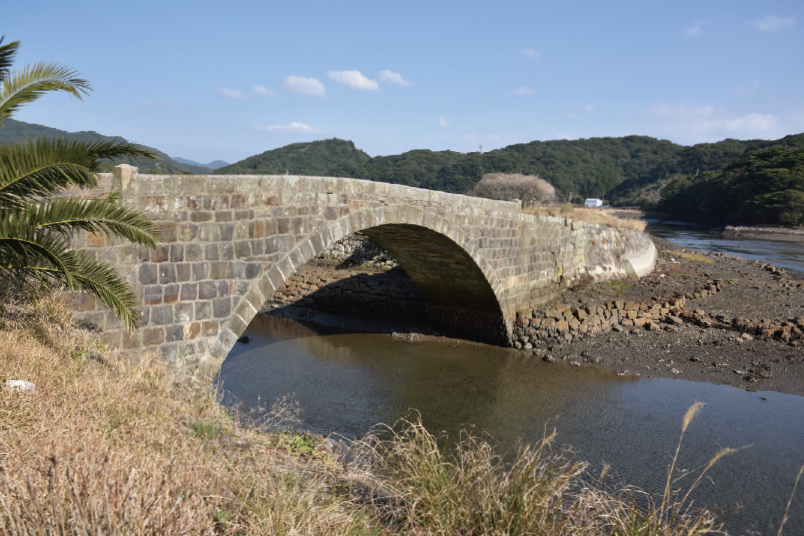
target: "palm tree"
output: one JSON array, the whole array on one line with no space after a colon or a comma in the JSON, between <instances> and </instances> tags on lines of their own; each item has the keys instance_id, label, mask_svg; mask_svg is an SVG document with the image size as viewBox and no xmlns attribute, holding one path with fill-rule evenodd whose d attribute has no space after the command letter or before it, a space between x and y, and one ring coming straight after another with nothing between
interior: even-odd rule
<instances>
[{"instance_id":1,"label":"palm tree","mask_svg":"<svg viewBox=\"0 0 804 536\"><path fill-rule=\"evenodd\" d=\"M129 331L138 327L139 313L136 299L129 284L111 267L70 248L70 235L78 230L124 238L137 244L154 247L159 237L159 229L141 213L110 199L68 197L59 195L67 187L93 188L98 186L97 174L103 161L126 156L156 157L154 153L129 143L97 142L78 142L57 138L39 138L0 145L0 282L17 289L27 289L56 284L71 290L88 292L110 307ZM52 91L65 92L80 99L92 89L86 80L77 78L74 70L52 63L36 63L11 72L11 66L19 47L19 41L4 44L0 37L0 125L21 107Z\"/></svg>"}]
</instances>

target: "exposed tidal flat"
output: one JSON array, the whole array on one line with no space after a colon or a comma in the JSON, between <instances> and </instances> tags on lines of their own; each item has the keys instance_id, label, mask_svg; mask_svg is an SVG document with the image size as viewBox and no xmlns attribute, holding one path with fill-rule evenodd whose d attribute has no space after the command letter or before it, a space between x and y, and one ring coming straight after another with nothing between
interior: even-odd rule
<instances>
[{"instance_id":1,"label":"exposed tidal flat","mask_svg":"<svg viewBox=\"0 0 804 536\"><path fill-rule=\"evenodd\" d=\"M225 395L224 402L257 412L277 398L294 392L305 428L316 433L349 438L359 438L378 423L392 423L417 411L430 432L446 431L454 439L465 429L490 438L501 454L511 456L519 441L533 444L555 428L559 444L571 446L577 458L591 462L593 474L608 463L618 480L660 495L686 409L696 401L706 404L685 435L678 466L689 471L704 465L722 447L749 447L725 458L710 471L708 480L691 495L695 503L717 509L731 534L775 533L804 455L804 398L772 392L750 392L732 387L680 380L642 378L594 368L547 363L523 352L443 338L413 343L379 334L348 332L260 314L249 328L250 343L237 345L221 369L220 379ZM793 535L804 530L804 498L795 497L787 530Z\"/></svg>"}]
</instances>

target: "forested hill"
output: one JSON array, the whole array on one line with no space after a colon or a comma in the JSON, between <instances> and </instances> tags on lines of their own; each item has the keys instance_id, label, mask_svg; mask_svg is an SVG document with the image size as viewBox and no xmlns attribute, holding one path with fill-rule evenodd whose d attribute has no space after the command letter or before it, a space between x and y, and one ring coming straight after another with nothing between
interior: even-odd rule
<instances>
[{"instance_id":1,"label":"forested hill","mask_svg":"<svg viewBox=\"0 0 804 536\"><path fill-rule=\"evenodd\" d=\"M14 142L37 137L64 137L72 140L89 142L106 141L126 142L124 138L117 136L105 136L93 131L86 131L71 133L57 129L40 125L27 123L7 118L0 127L0 143ZM178 174L189 172L202 174L212 172L210 168L181 163L172 159L166 154L152 148L158 155L158 160L152 160L140 157L136 158L123 158L108 162L104 167L103 171L109 171L115 164L126 163L137 167L141 173L155 173Z\"/></svg>"},{"instance_id":2,"label":"forested hill","mask_svg":"<svg viewBox=\"0 0 804 536\"><path fill-rule=\"evenodd\" d=\"M790 147L804 146L804 134L788 135L780 140L743 140L728 139L715 143L704 143L691 146L676 146L680 149L674 156L661 163L648 172L635 177L629 177L610 192L606 197L620 204L635 204L658 201L663 190L671 181L680 176L695 175L709 171L714 171L731 164L755 151L775 146Z\"/></svg>"},{"instance_id":3,"label":"forested hill","mask_svg":"<svg viewBox=\"0 0 804 536\"><path fill-rule=\"evenodd\" d=\"M790 137L787 144L779 144L751 152L732 163L716 171L705 172L698 175L681 175L674 178L664 190L657 208L683 221L696 221L711 224L757 224L804 225L804 135Z\"/></svg>"},{"instance_id":4,"label":"forested hill","mask_svg":"<svg viewBox=\"0 0 804 536\"><path fill-rule=\"evenodd\" d=\"M586 197L602 197L616 205L653 205L662 200L664 207L673 212L680 210L684 196L711 195L715 190L696 186L696 176L716 172L756 152L776 146L784 148L804 147L804 133L772 141L727 139L719 142L686 146L645 136L637 136L541 141L513 145L484 153L462 153L451 151L414 150L398 155L371 157L350 141L335 139L293 144L256 155L216 170L177 161L158 151L160 159L156 162L141 158L117 160L104 165L109 169L120 162L135 165L144 173L292 174L360 178L456 193L468 193L485 173L517 173L539 175L553 185L561 199L566 200L571 195L576 202ZM120 137L104 136L93 131L69 133L57 129L8 119L0 129L0 144L40 136L63 136L81 141L124 140ZM796 184L781 191L804 191L804 187ZM663 193L667 187L673 194L673 201ZM705 211L711 216L717 212Z\"/></svg>"},{"instance_id":5,"label":"forested hill","mask_svg":"<svg viewBox=\"0 0 804 536\"><path fill-rule=\"evenodd\" d=\"M286 174L352 177L361 170L365 163L370 159L369 155L355 147L353 142L336 139L329 139L320 141L292 144L249 157L241 161L217 169L214 173L223 174Z\"/></svg>"},{"instance_id":6,"label":"forested hill","mask_svg":"<svg viewBox=\"0 0 804 536\"><path fill-rule=\"evenodd\" d=\"M744 141L729 139L716 143L687 147L645 136L629 136L618 138L596 138L573 140L536 141L525 144L518 144L485 153L461 153L450 151L415 150L398 155L370 157L351 142L337 139L294 144L257 155L220 169L216 173L284 173L362 178L457 193L466 193L480 180L483 174L492 172L537 174L555 186L563 196L584 197L604 197L619 205L659 200L661 189L677 175L716 170L753 151L778 144L794 143L804 135L796 135L775 141L757 140Z\"/></svg>"},{"instance_id":7,"label":"forested hill","mask_svg":"<svg viewBox=\"0 0 804 536\"><path fill-rule=\"evenodd\" d=\"M457 193L467 193L488 172L539 174L561 191L585 196L602 195L628 178L643 176L662 161L672 158L682 146L646 137L631 136L624 138L605 138L571 141L562 140L514 145L485 153L461 153L449 151L414 150L399 155L371 157L355 147L353 142L336 139L294 144L257 155L214 171L221 174L240 173L297 174L353 177Z\"/></svg>"}]
</instances>

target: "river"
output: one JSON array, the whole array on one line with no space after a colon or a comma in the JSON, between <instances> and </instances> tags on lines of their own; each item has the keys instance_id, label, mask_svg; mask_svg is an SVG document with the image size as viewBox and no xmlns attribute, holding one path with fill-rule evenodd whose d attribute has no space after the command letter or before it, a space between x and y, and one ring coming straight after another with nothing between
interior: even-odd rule
<instances>
[{"instance_id":1,"label":"river","mask_svg":"<svg viewBox=\"0 0 804 536\"><path fill-rule=\"evenodd\" d=\"M786 239L781 235L774 235L774 239L763 239L724 235L720 233L700 228L682 225L654 224L649 225L646 230L650 234L670 241L691 250L719 252L734 254L747 259L761 260L785 269L804 273L804 243L799 236Z\"/></svg>"},{"instance_id":2,"label":"river","mask_svg":"<svg viewBox=\"0 0 804 536\"><path fill-rule=\"evenodd\" d=\"M546 363L518 351L456 340L411 343L385 335L351 332L260 314L246 330L252 342L236 345L223 364L219 378L225 394L224 403L247 410L267 405L291 393L301 408L302 427L314 432L352 438L362 436L378 423L392 423L417 411L430 432L446 431L454 438L464 429L490 436L505 454L520 440L533 443L555 427L560 443L571 447L578 458L591 462L593 475L609 463L618 480L658 495L664 487L667 467L677 443L684 413L695 401L707 404L686 432L678 466L690 470L705 464L721 447L748 447L723 459L712 469L708 480L692 495L696 502L718 510L730 534L776 534L799 467L804 461L804 397L768 392L751 392L727 386L670 379L647 379L591 368ZM725 251L747 257L757 250L743 251L749 241L707 242L701 231L673 228L663 233L689 249ZM804 489L795 498L784 534L804 534ZM794 252L789 260L773 258L771 262L794 270L804 265ZM790 246L764 245L785 252Z\"/></svg>"}]
</instances>

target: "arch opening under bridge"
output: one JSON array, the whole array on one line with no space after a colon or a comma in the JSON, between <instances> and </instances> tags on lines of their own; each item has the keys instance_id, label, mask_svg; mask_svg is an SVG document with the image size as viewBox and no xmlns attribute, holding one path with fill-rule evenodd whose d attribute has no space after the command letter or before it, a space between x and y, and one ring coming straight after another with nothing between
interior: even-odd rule
<instances>
[{"instance_id":1,"label":"arch opening under bridge","mask_svg":"<svg viewBox=\"0 0 804 536\"><path fill-rule=\"evenodd\" d=\"M453 228L441 219L440 232L421 225L397 222L357 229L351 228L351 232L361 232L387 251L399 264L413 281L423 301L430 325L450 336L502 346L509 345L511 328L506 321L502 308L489 279L494 279L493 272L487 275L460 242L466 242L461 231ZM269 271L251 284L252 289L266 289L262 294L266 301L271 296L264 293L270 290L277 291L299 268L315 258L326 249L325 242L316 236L302 243L288 255L296 260L290 273L282 273L281 284ZM243 306L222 328L232 334L222 342L221 351L227 353L263 305L249 302L252 307ZM337 221L322 234L330 233L335 242L343 237L337 231L342 228Z\"/></svg>"}]
</instances>

